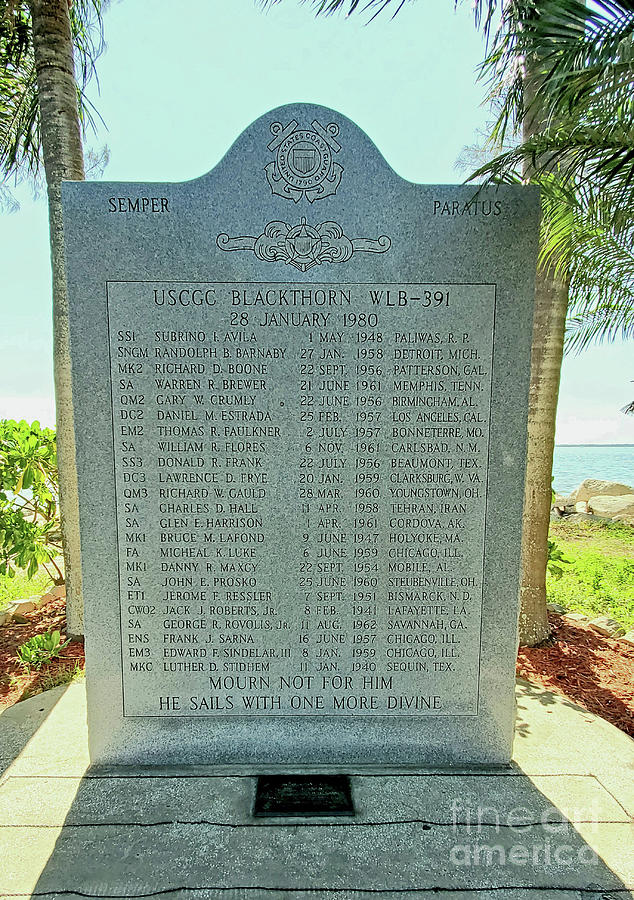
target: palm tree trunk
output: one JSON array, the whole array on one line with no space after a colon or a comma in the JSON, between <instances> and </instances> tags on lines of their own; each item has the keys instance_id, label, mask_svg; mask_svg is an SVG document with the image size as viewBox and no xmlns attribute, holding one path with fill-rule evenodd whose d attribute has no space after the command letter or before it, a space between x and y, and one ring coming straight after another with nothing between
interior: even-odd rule
<instances>
[{"instance_id":1,"label":"palm tree trunk","mask_svg":"<svg viewBox=\"0 0 634 900\"><path fill-rule=\"evenodd\" d=\"M535 309L532 344L528 423L527 467L523 520L523 536L521 558L521 605L519 623L519 645L533 646L546 639L550 632L547 614L546 579L551 498L551 485L557 405L562 361L568 296L568 282L558 277L551 268L539 263L536 276ZM540 82L538 61L528 61L524 86L524 105L528 111L523 122L524 141L544 128L544 118L535 99ZM530 177L531 171L525 170L526 177Z\"/></svg>"},{"instance_id":2,"label":"palm tree trunk","mask_svg":"<svg viewBox=\"0 0 634 900\"><path fill-rule=\"evenodd\" d=\"M84 180L84 170L69 14L69 0L30 0L39 99L42 147L48 194L53 297L54 370L55 376L58 462L60 489L61 525L63 538L67 597L67 633L77 636L83 634L83 613L79 521L71 381L67 288L64 267L64 244L61 203L61 183L63 179Z\"/></svg>"},{"instance_id":3,"label":"palm tree trunk","mask_svg":"<svg viewBox=\"0 0 634 900\"><path fill-rule=\"evenodd\" d=\"M568 287L548 269L540 265L537 270L528 419L528 444L521 561L521 604L519 624L519 640L521 646L533 646L548 638L550 631L547 615L546 588L546 574L548 554L548 534L551 504L551 481L555 434L555 426L568 296Z\"/></svg>"}]
</instances>

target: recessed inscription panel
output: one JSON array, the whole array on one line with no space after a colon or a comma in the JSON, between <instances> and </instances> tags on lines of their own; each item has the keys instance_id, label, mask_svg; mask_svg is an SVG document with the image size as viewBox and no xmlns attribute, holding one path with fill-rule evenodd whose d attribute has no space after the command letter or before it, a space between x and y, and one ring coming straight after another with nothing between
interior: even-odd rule
<instances>
[{"instance_id":1,"label":"recessed inscription panel","mask_svg":"<svg viewBox=\"0 0 634 900\"><path fill-rule=\"evenodd\" d=\"M121 661L125 716L468 716L477 714L485 515L495 297L494 284L165 283L112 281L107 285L114 439L121 619Z\"/></svg>"}]
</instances>

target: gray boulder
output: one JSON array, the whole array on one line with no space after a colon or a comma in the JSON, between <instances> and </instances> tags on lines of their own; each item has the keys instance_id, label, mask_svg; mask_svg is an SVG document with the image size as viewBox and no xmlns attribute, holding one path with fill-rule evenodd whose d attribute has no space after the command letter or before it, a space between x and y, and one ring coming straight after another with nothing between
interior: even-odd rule
<instances>
[{"instance_id":1,"label":"gray boulder","mask_svg":"<svg viewBox=\"0 0 634 900\"><path fill-rule=\"evenodd\" d=\"M634 493L634 488L621 483L596 479L585 479L575 491L573 491L570 497L572 503L587 502L591 497L604 496L618 496Z\"/></svg>"},{"instance_id":2,"label":"gray boulder","mask_svg":"<svg viewBox=\"0 0 634 900\"><path fill-rule=\"evenodd\" d=\"M634 491L628 494L616 495L594 495L587 500L588 511L596 515L612 519L617 516L634 516Z\"/></svg>"}]
</instances>

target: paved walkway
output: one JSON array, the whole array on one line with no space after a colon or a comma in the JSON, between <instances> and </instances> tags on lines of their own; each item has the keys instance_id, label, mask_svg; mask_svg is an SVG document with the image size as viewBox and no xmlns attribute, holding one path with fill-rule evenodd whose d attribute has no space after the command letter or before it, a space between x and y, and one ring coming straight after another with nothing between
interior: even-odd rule
<instances>
[{"instance_id":1,"label":"paved walkway","mask_svg":"<svg viewBox=\"0 0 634 900\"><path fill-rule=\"evenodd\" d=\"M88 771L83 684L79 683L28 700L0 714L0 836L0 897L174 898L190 900L388 900L608 900L634 896L634 742L612 726L562 698L522 682L518 686L518 716L513 767L501 770L412 772L358 771L352 779L356 813L355 818L254 820L251 815L255 779L253 769L121 770L110 773Z\"/></svg>"}]
</instances>

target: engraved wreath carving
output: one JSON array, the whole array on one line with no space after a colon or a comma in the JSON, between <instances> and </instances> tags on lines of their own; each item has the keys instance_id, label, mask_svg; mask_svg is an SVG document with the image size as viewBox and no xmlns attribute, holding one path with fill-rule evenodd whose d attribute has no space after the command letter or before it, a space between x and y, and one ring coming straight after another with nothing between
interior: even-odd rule
<instances>
[{"instance_id":1,"label":"engraved wreath carving","mask_svg":"<svg viewBox=\"0 0 634 900\"><path fill-rule=\"evenodd\" d=\"M282 261L304 272L315 266L325 262L341 263L350 259L355 252L370 252L383 253L391 248L391 239L384 235L375 240L364 238L348 238L339 224L330 221L313 226L307 224L306 219L302 217L299 224L292 226L282 221L272 221L266 225L262 234L257 237L231 237L224 233L217 236L217 245L222 250L252 250L259 259L270 261Z\"/></svg>"}]
</instances>

